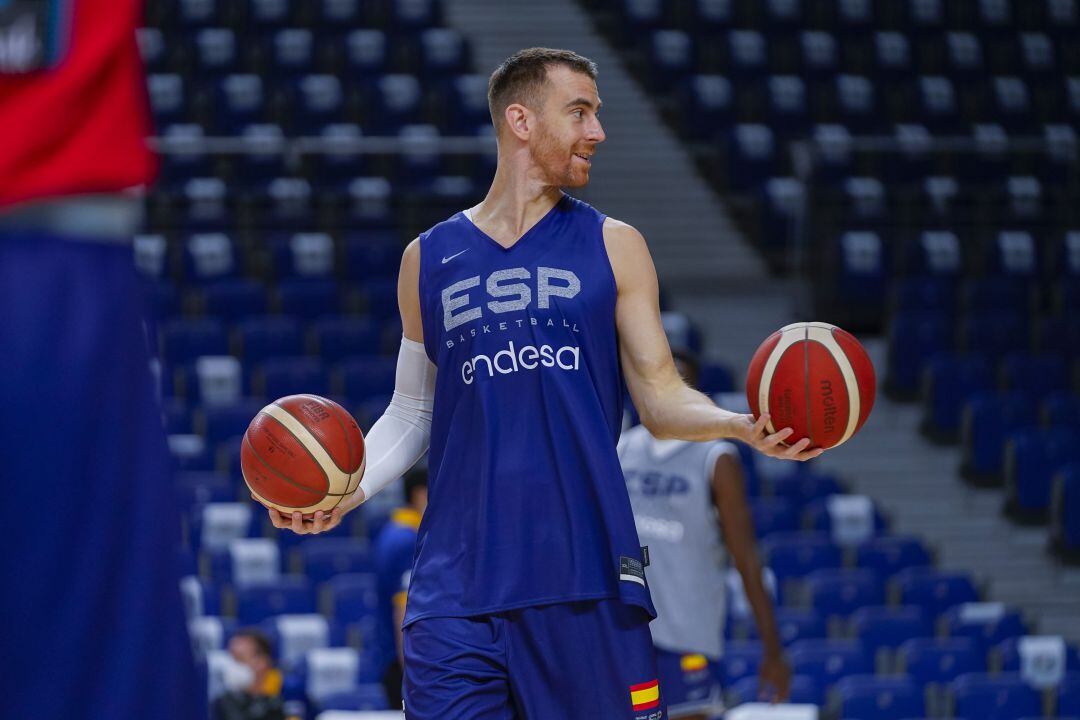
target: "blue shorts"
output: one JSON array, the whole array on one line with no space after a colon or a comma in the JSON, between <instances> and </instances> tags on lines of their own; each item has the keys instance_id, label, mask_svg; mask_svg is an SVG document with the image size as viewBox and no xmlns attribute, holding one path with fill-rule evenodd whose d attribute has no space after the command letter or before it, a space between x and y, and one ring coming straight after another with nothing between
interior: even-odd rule
<instances>
[{"instance_id":1,"label":"blue shorts","mask_svg":"<svg viewBox=\"0 0 1080 720\"><path fill-rule=\"evenodd\" d=\"M656 653L661 691L667 702L671 720L688 715L719 715L723 709L720 684L717 678L718 662L700 654L694 653L677 653L664 650L658 647Z\"/></svg>"},{"instance_id":2,"label":"blue shorts","mask_svg":"<svg viewBox=\"0 0 1080 720\"><path fill-rule=\"evenodd\" d=\"M616 598L533 607L477 617L436 617L417 620L404 629L404 699L406 720L445 720L449 718L480 720L666 720L667 714L659 684L647 613Z\"/></svg>"}]
</instances>

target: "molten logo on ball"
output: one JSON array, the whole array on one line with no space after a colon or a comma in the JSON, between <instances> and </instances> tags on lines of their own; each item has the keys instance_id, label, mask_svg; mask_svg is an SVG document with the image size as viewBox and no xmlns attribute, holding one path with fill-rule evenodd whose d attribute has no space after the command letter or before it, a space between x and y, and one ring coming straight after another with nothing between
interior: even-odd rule
<instances>
[{"instance_id":1,"label":"molten logo on ball","mask_svg":"<svg viewBox=\"0 0 1080 720\"><path fill-rule=\"evenodd\" d=\"M854 337L838 327L824 323L811 322L788 325L768 337L756 351L748 369L746 385L748 402L755 417L763 413L770 413L769 433L790 426L794 432L786 441L791 445L805 437L811 438L811 447L831 448L849 440L864 424L874 403L876 383L874 369L864 349Z\"/></svg>"}]
</instances>

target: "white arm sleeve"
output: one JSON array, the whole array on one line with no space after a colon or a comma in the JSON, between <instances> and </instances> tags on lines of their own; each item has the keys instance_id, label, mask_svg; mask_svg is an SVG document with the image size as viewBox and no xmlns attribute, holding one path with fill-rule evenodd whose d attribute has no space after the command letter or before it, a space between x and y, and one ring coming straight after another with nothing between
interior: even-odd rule
<instances>
[{"instance_id":1,"label":"white arm sleeve","mask_svg":"<svg viewBox=\"0 0 1080 720\"><path fill-rule=\"evenodd\" d=\"M395 390L389 407L376 423L372 426L365 439L367 462L359 487L367 500L411 468L429 447L433 409L436 367L428 358L423 344L402 337L396 371Z\"/></svg>"}]
</instances>

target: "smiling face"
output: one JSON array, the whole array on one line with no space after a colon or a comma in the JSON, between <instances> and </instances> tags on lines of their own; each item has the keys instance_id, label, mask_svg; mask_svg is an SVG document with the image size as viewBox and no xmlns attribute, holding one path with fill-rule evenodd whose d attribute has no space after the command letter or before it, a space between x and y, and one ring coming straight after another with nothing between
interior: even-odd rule
<instances>
[{"instance_id":1,"label":"smiling face","mask_svg":"<svg viewBox=\"0 0 1080 720\"><path fill-rule=\"evenodd\" d=\"M578 188L587 185L593 156L597 145L606 138L598 117L600 104L595 81L587 75L563 66L548 67L541 107L534 109L536 122L528 141L530 157L547 182L558 187Z\"/></svg>"}]
</instances>

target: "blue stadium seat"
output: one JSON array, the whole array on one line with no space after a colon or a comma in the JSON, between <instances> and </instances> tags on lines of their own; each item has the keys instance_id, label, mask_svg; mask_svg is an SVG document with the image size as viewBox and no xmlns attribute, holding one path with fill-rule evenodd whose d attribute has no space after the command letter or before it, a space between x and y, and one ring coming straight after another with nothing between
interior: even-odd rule
<instances>
[{"instance_id":1,"label":"blue stadium seat","mask_svg":"<svg viewBox=\"0 0 1080 720\"><path fill-rule=\"evenodd\" d=\"M244 362L250 367L271 357L291 357L303 355L304 351L300 323L296 318L280 316L249 317L237 324L237 333Z\"/></svg>"},{"instance_id":2,"label":"blue stadium seat","mask_svg":"<svg viewBox=\"0 0 1080 720\"><path fill-rule=\"evenodd\" d=\"M265 286L258 281L246 278L227 278L209 283L201 288L202 304L206 314L232 322L248 316L265 314L267 310L267 294Z\"/></svg>"},{"instance_id":3,"label":"blue stadium seat","mask_svg":"<svg viewBox=\"0 0 1080 720\"><path fill-rule=\"evenodd\" d=\"M235 199L235 195L220 177L193 177L184 181L180 194L178 211L180 228L191 231L220 230L229 226L231 221L230 209Z\"/></svg>"},{"instance_id":4,"label":"blue stadium seat","mask_svg":"<svg viewBox=\"0 0 1080 720\"><path fill-rule=\"evenodd\" d=\"M907 568L928 566L932 564L930 553L921 540L915 537L894 535L877 537L860 544L856 550L856 566L873 570L881 577L888 578Z\"/></svg>"},{"instance_id":5,"label":"blue stadium seat","mask_svg":"<svg viewBox=\"0 0 1080 720\"><path fill-rule=\"evenodd\" d=\"M187 513L197 506L212 502L231 502L237 499L237 488L228 477L215 472L185 472L177 474L174 483L174 490L182 513Z\"/></svg>"},{"instance_id":6,"label":"blue stadium seat","mask_svg":"<svg viewBox=\"0 0 1080 720\"><path fill-rule=\"evenodd\" d=\"M964 260L961 243L957 234L950 230L924 230L904 245L905 266L911 273L934 277L956 278L964 269Z\"/></svg>"},{"instance_id":7,"label":"blue stadium seat","mask_svg":"<svg viewBox=\"0 0 1080 720\"><path fill-rule=\"evenodd\" d=\"M952 311L955 306L956 286L951 280L938 276L915 275L903 278L895 278L892 289L892 306L897 312L918 313L932 313L936 310Z\"/></svg>"},{"instance_id":8,"label":"blue stadium seat","mask_svg":"<svg viewBox=\"0 0 1080 720\"><path fill-rule=\"evenodd\" d=\"M245 0L247 21L260 30L264 30L282 27L292 19L295 10L293 0Z\"/></svg>"},{"instance_id":9,"label":"blue stadium seat","mask_svg":"<svg viewBox=\"0 0 1080 720\"><path fill-rule=\"evenodd\" d=\"M812 677L803 675L795 675L791 676L790 695L788 702L820 705L824 703L824 693ZM734 683L727 691L728 706L733 707L740 704L757 701L760 696L761 688L758 676L748 676Z\"/></svg>"},{"instance_id":10,"label":"blue stadium seat","mask_svg":"<svg viewBox=\"0 0 1080 720\"><path fill-rule=\"evenodd\" d=\"M375 176L358 176L349 180L346 186L347 204L344 221L345 226L351 228L383 228L393 223L394 217L392 203L392 186L388 178Z\"/></svg>"},{"instance_id":11,"label":"blue stadium seat","mask_svg":"<svg viewBox=\"0 0 1080 720\"><path fill-rule=\"evenodd\" d=\"M1061 314L1055 316L1041 317L1036 320L1035 332L1036 346L1037 351L1063 355L1073 358L1080 357L1080 323L1074 322L1072 318Z\"/></svg>"},{"instance_id":12,"label":"blue stadium seat","mask_svg":"<svg viewBox=\"0 0 1080 720\"><path fill-rule=\"evenodd\" d=\"M826 688L832 685L845 676L859 674L868 674L873 672L873 666L863 647L857 640L802 640L793 644L788 650L788 659L794 674L804 674L813 677L819 687Z\"/></svg>"},{"instance_id":13,"label":"blue stadium seat","mask_svg":"<svg viewBox=\"0 0 1080 720\"><path fill-rule=\"evenodd\" d=\"M830 510L830 496L812 500L805 507L803 513L804 521L809 530L828 534L838 540L833 516ZM886 519L877 506L871 501L873 508L873 533L878 534L885 532L888 526Z\"/></svg>"},{"instance_id":14,"label":"blue stadium seat","mask_svg":"<svg viewBox=\"0 0 1080 720\"><path fill-rule=\"evenodd\" d=\"M942 353L932 357L929 361L924 375L923 394L924 409L922 431L934 440L950 442L956 439L959 433L962 408L967 399L977 391L992 389L992 379L990 365L987 359L981 355Z\"/></svg>"},{"instance_id":15,"label":"blue stadium seat","mask_svg":"<svg viewBox=\"0 0 1080 720\"><path fill-rule=\"evenodd\" d=\"M1040 409L1040 417L1042 424L1048 427L1060 426L1080 428L1080 396L1063 390L1049 393L1043 399Z\"/></svg>"},{"instance_id":16,"label":"blue stadium seat","mask_svg":"<svg viewBox=\"0 0 1080 720\"><path fill-rule=\"evenodd\" d=\"M723 655L720 660L720 676L722 686L728 687L745 678L756 676L763 654L763 649L760 641L733 641L725 644Z\"/></svg>"},{"instance_id":17,"label":"blue stadium seat","mask_svg":"<svg viewBox=\"0 0 1080 720\"><path fill-rule=\"evenodd\" d=\"M413 75L392 73L383 75L374 81L375 100L365 127L376 133L392 133L404 125L420 123L421 117L423 90L418 78Z\"/></svg>"},{"instance_id":18,"label":"blue stadium seat","mask_svg":"<svg viewBox=\"0 0 1080 720\"><path fill-rule=\"evenodd\" d=\"M310 29L289 27L275 30L267 38L267 54L270 60L268 69L271 76L275 78L292 77L313 72L316 64L316 38Z\"/></svg>"},{"instance_id":19,"label":"blue stadium seat","mask_svg":"<svg viewBox=\"0 0 1080 720\"><path fill-rule=\"evenodd\" d=\"M271 358L262 363L254 372L252 378L252 393L270 400L293 394L312 394L326 396L329 392L329 384L326 370L319 359L307 357L295 357L291 358Z\"/></svg>"},{"instance_id":20,"label":"blue stadium seat","mask_svg":"<svg viewBox=\"0 0 1080 720\"><path fill-rule=\"evenodd\" d=\"M400 31L416 31L435 26L440 24L441 19L439 3L435 0L391 0L388 4L390 10L388 18L393 27Z\"/></svg>"},{"instance_id":21,"label":"blue stadium seat","mask_svg":"<svg viewBox=\"0 0 1080 720\"><path fill-rule=\"evenodd\" d=\"M247 127L265 121L268 104L263 80L259 75L247 73L227 74L213 82L213 126L221 133L237 134Z\"/></svg>"},{"instance_id":22,"label":"blue stadium seat","mask_svg":"<svg viewBox=\"0 0 1080 720\"><path fill-rule=\"evenodd\" d=\"M1070 463L1062 467L1054 481L1050 516L1050 545L1052 550L1063 558L1073 562L1080 561L1080 463Z\"/></svg>"},{"instance_id":23,"label":"blue stadium seat","mask_svg":"<svg viewBox=\"0 0 1080 720\"><path fill-rule=\"evenodd\" d=\"M869 78L861 75L840 74L835 77L835 88L840 116L843 123L856 134L874 131L877 127L878 105L873 83Z\"/></svg>"},{"instance_id":24,"label":"blue stadium seat","mask_svg":"<svg viewBox=\"0 0 1080 720\"><path fill-rule=\"evenodd\" d=\"M1005 393L990 391L982 391L972 395L965 405L962 418L961 441L963 452L961 472L967 479L979 484L996 484L1000 482L1006 438L1017 429L1036 425L1036 400L1030 393L1017 391Z\"/></svg>"},{"instance_id":25,"label":"blue stadium seat","mask_svg":"<svg viewBox=\"0 0 1080 720\"><path fill-rule=\"evenodd\" d=\"M220 75L233 72L237 69L239 57L235 33L231 29L218 27L200 29L191 36L195 68L197 72L206 75Z\"/></svg>"},{"instance_id":26,"label":"blue stadium seat","mask_svg":"<svg viewBox=\"0 0 1080 720\"><path fill-rule=\"evenodd\" d=\"M279 176L270 178L259 187L257 196L263 211L257 219L264 229L300 229L313 226L314 222L312 209L313 193L311 185L307 179L300 177Z\"/></svg>"},{"instance_id":27,"label":"blue stadium seat","mask_svg":"<svg viewBox=\"0 0 1080 720\"><path fill-rule=\"evenodd\" d=\"M284 159L285 135L280 125L268 123L251 123L243 126L240 131L244 150L233 162L236 182L244 187L265 189L267 178L279 178L287 172Z\"/></svg>"},{"instance_id":28,"label":"blue stadium seat","mask_svg":"<svg viewBox=\"0 0 1080 720\"><path fill-rule=\"evenodd\" d=\"M755 497L750 500L750 510L757 536L760 538L776 533L795 532L798 528L798 514L795 506L791 501L781 498L775 498Z\"/></svg>"},{"instance_id":29,"label":"blue stadium seat","mask_svg":"<svg viewBox=\"0 0 1080 720\"><path fill-rule=\"evenodd\" d=\"M791 533L777 533L764 538L761 545L767 564L776 575L778 581L782 583L789 578L802 577L818 569L840 567L842 558L840 548L832 542L825 533L813 533L793 532Z\"/></svg>"},{"instance_id":30,"label":"blue stadium seat","mask_svg":"<svg viewBox=\"0 0 1080 720\"><path fill-rule=\"evenodd\" d=\"M1057 694L1057 713L1059 717L1072 716L1076 716L1080 717L1080 673L1074 672L1066 673L1066 677L1059 687Z\"/></svg>"},{"instance_id":31,"label":"blue stadium seat","mask_svg":"<svg viewBox=\"0 0 1080 720\"><path fill-rule=\"evenodd\" d=\"M320 537L299 545L299 552L304 573L314 585L318 586L336 576L348 573L364 573L373 571L368 541L362 539L348 537L336 538L332 537L324 538Z\"/></svg>"},{"instance_id":32,"label":"blue stadium seat","mask_svg":"<svg viewBox=\"0 0 1080 720\"><path fill-rule=\"evenodd\" d=\"M688 77L677 90L682 104L687 109L680 118L683 132L689 139L701 141L714 139L720 128L728 125L733 121L735 108L735 93L731 82L727 77L717 74L693 74Z\"/></svg>"},{"instance_id":33,"label":"blue stadium seat","mask_svg":"<svg viewBox=\"0 0 1080 720\"><path fill-rule=\"evenodd\" d=\"M214 455L209 451L203 438L197 435L189 434L169 435L168 443L171 456L177 469L182 472L186 471L207 472L215 470Z\"/></svg>"},{"instance_id":34,"label":"blue stadium seat","mask_svg":"<svg viewBox=\"0 0 1080 720\"><path fill-rule=\"evenodd\" d=\"M369 318L340 316L323 318L313 323L312 332L318 354L328 363L336 363L348 357L380 355L381 351L381 331L378 325Z\"/></svg>"},{"instance_id":35,"label":"blue stadium seat","mask_svg":"<svg viewBox=\"0 0 1080 720\"><path fill-rule=\"evenodd\" d=\"M888 82L904 78L912 72L913 66L913 58L909 40L903 33L894 31L880 31L873 34L876 73L879 79Z\"/></svg>"},{"instance_id":36,"label":"blue stadium seat","mask_svg":"<svg viewBox=\"0 0 1080 720\"><path fill-rule=\"evenodd\" d=\"M945 684L951 682L964 673L980 672L986 670L986 657L978 642L970 638L914 638L904 642L899 646L898 655L901 670L922 684Z\"/></svg>"},{"instance_id":37,"label":"blue stadium seat","mask_svg":"<svg viewBox=\"0 0 1080 720\"><path fill-rule=\"evenodd\" d=\"M1026 716L1039 716L1043 707L1038 693L1022 681L1018 675L1010 673L990 676L984 673L968 673L957 678L952 685L952 690L956 715L989 720L1009 720Z\"/></svg>"},{"instance_id":38,"label":"blue stadium seat","mask_svg":"<svg viewBox=\"0 0 1080 720\"><path fill-rule=\"evenodd\" d=\"M469 44L461 33L454 29L442 27L434 27L420 32L419 42L421 65L421 73L428 78L443 78L450 75L465 72L469 66Z\"/></svg>"},{"instance_id":39,"label":"blue stadium seat","mask_svg":"<svg viewBox=\"0 0 1080 720\"><path fill-rule=\"evenodd\" d=\"M770 126L786 134L804 134L809 117L807 91L804 81L800 77L792 75L776 75L768 78L767 82L768 94L768 113Z\"/></svg>"},{"instance_id":40,"label":"blue stadium seat","mask_svg":"<svg viewBox=\"0 0 1080 720\"><path fill-rule=\"evenodd\" d=\"M917 78L917 84L919 96L918 103L921 119L934 134L947 134L960 131L961 117L954 84L950 78L943 76L930 76L924 75Z\"/></svg>"},{"instance_id":41,"label":"blue stadium seat","mask_svg":"<svg viewBox=\"0 0 1080 720\"><path fill-rule=\"evenodd\" d=\"M1064 357L1060 355L1047 353L1035 354L1022 352L1008 354L1001 362L1001 374L1004 386L1008 389L1022 391L1031 395L1033 405L1052 392L1066 391L1069 387L1068 369Z\"/></svg>"},{"instance_id":42,"label":"blue stadium seat","mask_svg":"<svg viewBox=\"0 0 1080 720\"><path fill-rule=\"evenodd\" d=\"M652 89L663 92L670 89L692 73L697 64L695 43L693 36L680 30L660 29L652 32L648 37L646 45L649 61L649 81Z\"/></svg>"},{"instance_id":43,"label":"blue stadium seat","mask_svg":"<svg viewBox=\"0 0 1080 720\"><path fill-rule=\"evenodd\" d=\"M359 124L348 122L337 122L325 125L318 130L319 136L325 144L325 151L319 155L311 158L307 175L315 180L319 188L341 191L353 176L365 174L368 170L367 156L359 154L355 151L355 143L362 138L363 133Z\"/></svg>"},{"instance_id":44,"label":"blue stadium seat","mask_svg":"<svg viewBox=\"0 0 1080 720\"><path fill-rule=\"evenodd\" d=\"M284 576L272 584L257 584L236 589L237 619L241 625L257 624L274 615L289 614L304 614L316 612L311 586L307 578L290 576Z\"/></svg>"},{"instance_id":45,"label":"blue stadium seat","mask_svg":"<svg viewBox=\"0 0 1080 720\"><path fill-rule=\"evenodd\" d=\"M816 570L806 576L805 580L813 608L824 617L835 616L848 616L857 609L873 605L881 605L884 601L884 589L882 581L874 571L866 569L838 568Z\"/></svg>"},{"instance_id":46,"label":"blue stadium seat","mask_svg":"<svg viewBox=\"0 0 1080 720\"><path fill-rule=\"evenodd\" d=\"M289 101L292 131L299 135L316 135L326 125L343 121L345 110L345 91L338 76L314 73L302 75L288 85L287 94Z\"/></svg>"},{"instance_id":47,"label":"blue stadium seat","mask_svg":"<svg viewBox=\"0 0 1080 720\"><path fill-rule=\"evenodd\" d=\"M949 609L943 615L947 632L950 637L966 637L976 640L984 651L999 644L1006 639L1026 635L1028 628L1018 611L1009 609L999 603L981 603L977 604L963 604Z\"/></svg>"},{"instance_id":48,"label":"blue stadium seat","mask_svg":"<svg viewBox=\"0 0 1080 720\"><path fill-rule=\"evenodd\" d=\"M1054 427L1046 429L1029 428L1016 431L1009 436L1005 459L1005 483L1006 489L1005 512L1018 522L1044 522L1047 518L1052 483L1055 473L1068 462L1080 460L1080 431L1071 427Z\"/></svg>"},{"instance_id":49,"label":"blue stadium seat","mask_svg":"<svg viewBox=\"0 0 1080 720\"><path fill-rule=\"evenodd\" d=\"M341 53L344 58L346 72L355 77L376 77L388 70L390 59L387 36L382 30L373 28L360 28L346 33L341 40ZM338 27L350 27L348 24Z\"/></svg>"},{"instance_id":50,"label":"blue stadium seat","mask_svg":"<svg viewBox=\"0 0 1080 720\"><path fill-rule=\"evenodd\" d=\"M347 233L344 238L344 271L349 277L360 279L394 278L398 270L403 249L395 232L375 231Z\"/></svg>"},{"instance_id":51,"label":"blue stadium seat","mask_svg":"<svg viewBox=\"0 0 1080 720\"><path fill-rule=\"evenodd\" d=\"M1028 344L1028 333L1025 316L1015 310L981 310L968 314L960 320L958 339L958 348L963 352L979 354L994 362L1009 353L1024 350Z\"/></svg>"},{"instance_id":52,"label":"blue stadium seat","mask_svg":"<svg viewBox=\"0 0 1080 720\"><path fill-rule=\"evenodd\" d=\"M914 399L917 395L922 379L922 373L931 358L950 349L952 344L950 318L943 312L907 312L897 311L893 316L888 329L888 362L885 384L890 393L901 399Z\"/></svg>"},{"instance_id":53,"label":"blue stadium seat","mask_svg":"<svg viewBox=\"0 0 1080 720\"><path fill-rule=\"evenodd\" d=\"M939 571L923 568L910 568L897 574L896 579L900 592L902 604L918 605L924 608L930 617L935 617L954 605L966 602L975 602L979 600L978 592L968 574Z\"/></svg>"},{"instance_id":54,"label":"blue stadium seat","mask_svg":"<svg viewBox=\"0 0 1080 720\"><path fill-rule=\"evenodd\" d=\"M836 687L840 700L842 718L873 718L877 720L899 720L923 715L925 709L922 689L909 677L900 676L883 678L870 675L850 675L839 680Z\"/></svg>"},{"instance_id":55,"label":"blue stadium seat","mask_svg":"<svg viewBox=\"0 0 1080 720\"><path fill-rule=\"evenodd\" d=\"M982 48L979 37L975 34L970 32L947 32L945 37L947 57L946 61L949 74L959 80L967 80L980 77L984 71L984 62Z\"/></svg>"},{"instance_id":56,"label":"blue stadium seat","mask_svg":"<svg viewBox=\"0 0 1080 720\"><path fill-rule=\"evenodd\" d=\"M194 233L187 238L184 248L185 272L189 279L198 282L213 281L235 276L240 268L233 238L225 233L215 232L213 233Z\"/></svg>"},{"instance_id":57,"label":"blue stadium seat","mask_svg":"<svg viewBox=\"0 0 1080 720\"><path fill-rule=\"evenodd\" d=\"M1005 639L993 649L1000 658L1001 670L1006 673L1019 673L1021 669L1021 659L1019 650L1021 637L1011 637ZM1080 652L1075 645L1067 644L1065 654L1065 668L1068 673L1080 672Z\"/></svg>"},{"instance_id":58,"label":"blue stadium seat","mask_svg":"<svg viewBox=\"0 0 1080 720\"><path fill-rule=\"evenodd\" d=\"M376 614L379 605L376 575L372 573L350 573L335 575L326 582L326 596L328 600L328 616L341 622L351 622L363 616Z\"/></svg>"},{"instance_id":59,"label":"blue stadium seat","mask_svg":"<svg viewBox=\"0 0 1080 720\"><path fill-rule=\"evenodd\" d=\"M273 258L274 272L280 278L327 278L333 276L335 265L335 247L333 238L329 233L313 232L301 232L295 233L270 235L270 250Z\"/></svg>"},{"instance_id":60,"label":"blue stadium seat","mask_svg":"<svg viewBox=\"0 0 1080 720\"><path fill-rule=\"evenodd\" d=\"M226 406L211 406L203 408L204 426L204 436L208 445L212 448L216 448L219 444L242 436L246 431L250 423L265 404L262 400L244 400L235 404Z\"/></svg>"},{"instance_id":61,"label":"blue stadium seat","mask_svg":"<svg viewBox=\"0 0 1080 720\"><path fill-rule=\"evenodd\" d=\"M182 123L186 120L189 112L189 104L184 79L179 74L164 73L148 75L147 80L148 94L155 125L162 127L173 124Z\"/></svg>"},{"instance_id":62,"label":"blue stadium seat","mask_svg":"<svg viewBox=\"0 0 1080 720\"><path fill-rule=\"evenodd\" d=\"M1004 312L1013 313L1018 311L1025 312L1032 306L1032 286L1024 279L999 274L986 277L966 280L961 287L961 303L971 314Z\"/></svg>"},{"instance_id":63,"label":"blue stadium seat","mask_svg":"<svg viewBox=\"0 0 1080 720\"><path fill-rule=\"evenodd\" d=\"M893 651L910 638L926 637L932 634L932 628L920 606L866 606L856 610L851 614L850 624L855 637L861 642L868 653L874 658L882 650Z\"/></svg>"},{"instance_id":64,"label":"blue stadium seat","mask_svg":"<svg viewBox=\"0 0 1080 720\"><path fill-rule=\"evenodd\" d=\"M831 495L845 493L846 489L836 477L815 472L795 472L771 479L771 489L773 496L786 499L794 503L798 507L803 507L811 501Z\"/></svg>"},{"instance_id":65,"label":"blue stadium seat","mask_svg":"<svg viewBox=\"0 0 1080 720\"><path fill-rule=\"evenodd\" d=\"M832 123L816 124L812 129L811 134L819 149L818 161L815 170L816 176L831 184L837 184L843 179L853 174L852 157L852 142L851 133L844 125Z\"/></svg>"},{"instance_id":66,"label":"blue stadium seat","mask_svg":"<svg viewBox=\"0 0 1080 720\"><path fill-rule=\"evenodd\" d=\"M778 633L783 644L787 646L799 640L808 639L821 639L826 637L826 626L825 619L814 610L809 608L778 607L775 611L775 616ZM761 639L755 622L747 622L747 639Z\"/></svg>"},{"instance_id":67,"label":"blue stadium seat","mask_svg":"<svg viewBox=\"0 0 1080 720\"><path fill-rule=\"evenodd\" d=\"M162 352L165 362L169 364L177 364L191 361L200 356L228 354L228 343L224 327L220 320L209 318L187 319L178 318L166 322L162 327Z\"/></svg>"},{"instance_id":68,"label":"blue stadium seat","mask_svg":"<svg viewBox=\"0 0 1080 720\"><path fill-rule=\"evenodd\" d=\"M396 371L396 361L392 358L370 357L353 357L340 363L337 367L341 393L351 401L361 401L393 391Z\"/></svg>"},{"instance_id":69,"label":"blue stadium seat","mask_svg":"<svg viewBox=\"0 0 1080 720\"><path fill-rule=\"evenodd\" d=\"M834 34L821 30L805 30L800 33L799 38L802 64L806 75L816 81L830 78L837 72L839 55L837 41Z\"/></svg>"},{"instance_id":70,"label":"blue stadium seat","mask_svg":"<svg viewBox=\"0 0 1080 720\"><path fill-rule=\"evenodd\" d=\"M277 293L281 311L285 314L308 320L325 315L334 315L340 312L341 306L339 287L336 280L329 278L306 277L304 278L289 278L281 281L278 286Z\"/></svg>"},{"instance_id":71,"label":"blue stadium seat","mask_svg":"<svg viewBox=\"0 0 1080 720\"><path fill-rule=\"evenodd\" d=\"M487 91L488 77L478 74L459 74L450 80L445 93L446 116L441 119L442 129L456 134L472 134L477 128L491 122L487 100Z\"/></svg>"},{"instance_id":72,"label":"blue stadium seat","mask_svg":"<svg viewBox=\"0 0 1080 720\"><path fill-rule=\"evenodd\" d=\"M735 191L746 192L763 184L765 180L776 173L778 152L774 133L768 126L759 124L737 124L733 128L726 142L728 164L726 177L729 185Z\"/></svg>"},{"instance_id":73,"label":"blue stadium seat","mask_svg":"<svg viewBox=\"0 0 1080 720\"><path fill-rule=\"evenodd\" d=\"M835 277L832 281L832 296L841 306L851 308L848 312L851 316L859 318L878 318L884 312L888 280L891 270L886 246L879 233L871 230L846 231L837 238L836 252L839 263Z\"/></svg>"},{"instance_id":74,"label":"blue stadium seat","mask_svg":"<svg viewBox=\"0 0 1080 720\"><path fill-rule=\"evenodd\" d=\"M365 309L376 321L385 323L399 318L396 279L389 278L368 280L361 288Z\"/></svg>"},{"instance_id":75,"label":"blue stadium seat","mask_svg":"<svg viewBox=\"0 0 1080 720\"><path fill-rule=\"evenodd\" d=\"M266 633L276 651L276 664L290 674L298 669L304 662L309 650L343 645L345 641L345 634L340 624L330 621L320 614L283 614L273 616L262 622L259 627Z\"/></svg>"},{"instance_id":76,"label":"blue stadium seat","mask_svg":"<svg viewBox=\"0 0 1080 720\"><path fill-rule=\"evenodd\" d=\"M361 712L365 711L372 712L390 710L384 686L378 683L365 683L350 691L334 693L323 697L318 706L324 711L335 710Z\"/></svg>"},{"instance_id":77,"label":"blue stadium seat","mask_svg":"<svg viewBox=\"0 0 1080 720\"><path fill-rule=\"evenodd\" d=\"M186 182L196 177L205 177L211 175L213 171L212 164L205 150L205 139L206 133L201 125L190 123L172 123L167 125L158 125L159 133L171 147L175 148L176 152L163 156L161 162L161 174L158 181L159 186L172 192L181 192Z\"/></svg>"},{"instance_id":78,"label":"blue stadium seat","mask_svg":"<svg viewBox=\"0 0 1080 720\"><path fill-rule=\"evenodd\" d=\"M281 556L279 550L273 541L267 538L237 538L229 542L227 546L206 548L202 553L211 580L221 584L231 584L238 588L257 584L262 585L275 582L281 578Z\"/></svg>"}]
</instances>

